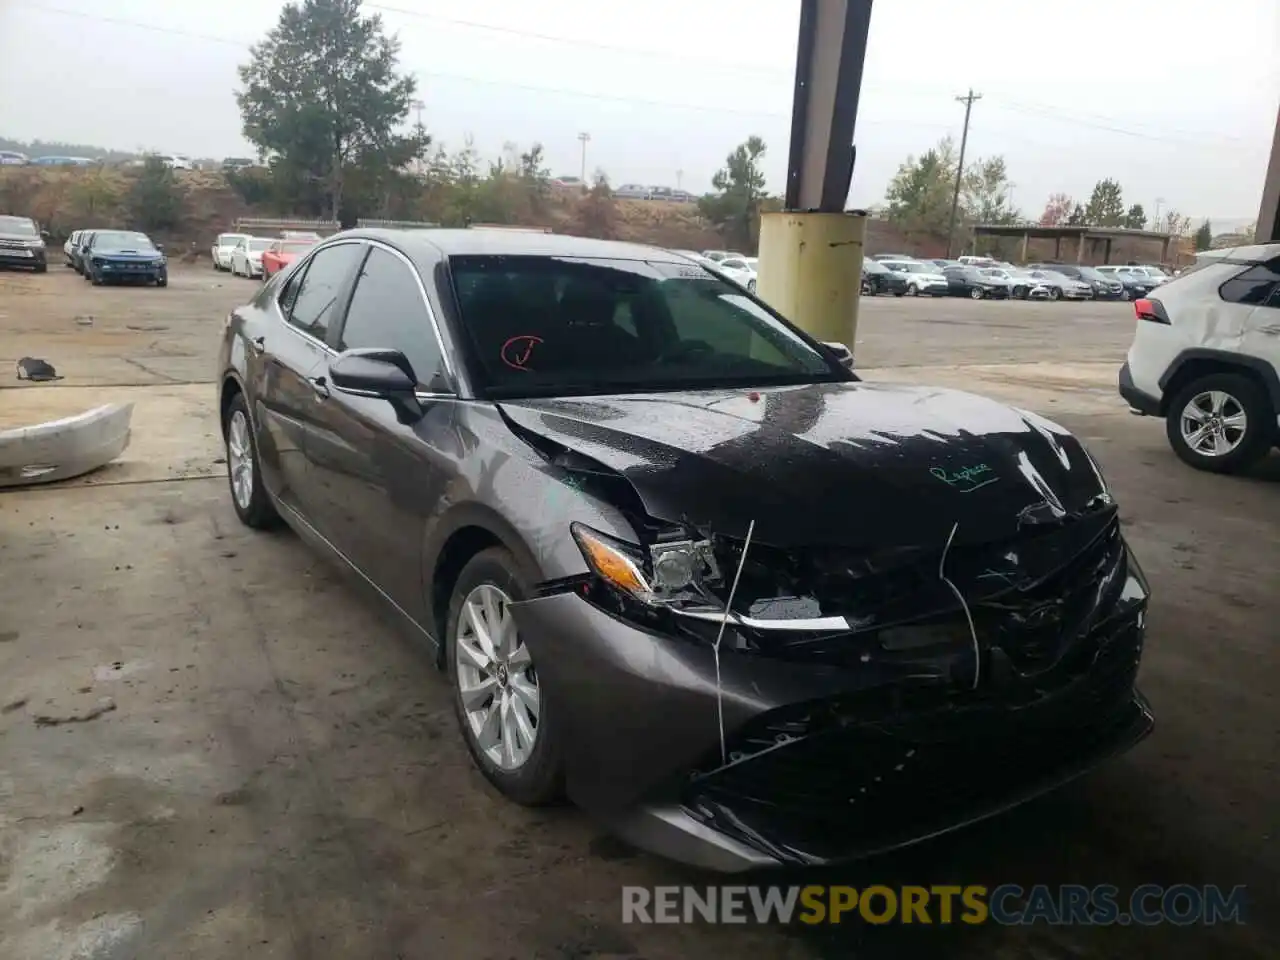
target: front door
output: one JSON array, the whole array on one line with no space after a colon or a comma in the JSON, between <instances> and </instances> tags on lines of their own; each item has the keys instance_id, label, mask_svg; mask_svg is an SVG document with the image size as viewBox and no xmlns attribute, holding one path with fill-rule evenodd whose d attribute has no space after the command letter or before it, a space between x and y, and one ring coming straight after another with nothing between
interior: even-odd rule
<instances>
[{"instance_id":1,"label":"front door","mask_svg":"<svg viewBox=\"0 0 1280 960\"><path fill-rule=\"evenodd\" d=\"M425 606L422 553L426 516L443 495L462 455L454 422L456 405L439 341L415 269L408 260L387 248L373 245L360 271L335 344L338 349L375 348L400 350L409 361L418 380L422 417L405 423L389 401L332 390L322 405L322 423L315 435L317 442L308 449L309 485L333 522L331 540L399 609L424 626Z\"/></svg>"},{"instance_id":2,"label":"front door","mask_svg":"<svg viewBox=\"0 0 1280 960\"><path fill-rule=\"evenodd\" d=\"M327 341L349 292L351 279L364 248L356 242L343 242L319 249L283 289L279 301L284 323L263 341L265 386L259 391L264 409L261 420L277 453L282 487L273 487L279 497L321 535L329 538L329 523L309 484L307 457L321 427L323 405L327 398L323 379L333 350Z\"/></svg>"}]
</instances>

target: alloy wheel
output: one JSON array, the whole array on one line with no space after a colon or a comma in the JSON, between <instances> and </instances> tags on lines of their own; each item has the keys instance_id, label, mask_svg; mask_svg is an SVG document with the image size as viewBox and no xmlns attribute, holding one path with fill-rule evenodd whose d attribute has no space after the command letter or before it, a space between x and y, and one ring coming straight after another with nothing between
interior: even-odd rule
<instances>
[{"instance_id":1,"label":"alloy wheel","mask_svg":"<svg viewBox=\"0 0 1280 960\"><path fill-rule=\"evenodd\" d=\"M511 598L494 583L481 583L464 598L454 637L455 674L467 727L476 745L497 768L508 772L520 769L532 754L538 736L541 699L537 675L528 650L521 641L510 607Z\"/></svg>"},{"instance_id":2,"label":"alloy wheel","mask_svg":"<svg viewBox=\"0 0 1280 960\"><path fill-rule=\"evenodd\" d=\"M253 494L254 468L249 428L247 418L242 410L235 410L229 423L227 437L228 467L231 477L232 490L237 504L242 510L249 510Z\"/></svg>"},{"instance_id":3,"label":"alloy wheel","mask_svg":"<svg viewBox=\"0 0 1280 960\"><path fill-rule=\"evenodd\" d=\"M1179 427L1182 437L1188 448L1205 457L1222 457L1237 449L1245 437L1248 426L1248 416L1243 406L1237 398L1221 390L1209 390L1197 394L1184 406L1179 419Z\"/></svg>"}]
</instances>

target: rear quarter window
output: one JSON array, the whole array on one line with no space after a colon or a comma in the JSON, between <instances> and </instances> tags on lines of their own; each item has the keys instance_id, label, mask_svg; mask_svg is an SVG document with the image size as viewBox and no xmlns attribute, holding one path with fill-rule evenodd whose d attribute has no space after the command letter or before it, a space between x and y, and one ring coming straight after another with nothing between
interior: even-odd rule
<instances>
[{"instance_id":1,"label":"rear quarter window","mask_svg":"<svg viewBox=\"0 0 1280 960\"><path fill-rule=\"evenodd\" d=\"M1280 261L1267 264L1259 264L1251 267L1224 283L1219 289L1219 294L1222 299L1229 302L1251 305L1275 305L1277 301L1277 293L1280 289Z\"/></svg>"}]
</instances>

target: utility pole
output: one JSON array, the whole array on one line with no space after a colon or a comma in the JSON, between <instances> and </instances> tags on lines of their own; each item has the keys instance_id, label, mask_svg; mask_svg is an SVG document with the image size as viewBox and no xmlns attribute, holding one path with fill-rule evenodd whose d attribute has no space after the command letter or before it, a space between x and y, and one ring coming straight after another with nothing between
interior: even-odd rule
<instances>
[{"instance_id":1,"label":"utility pole","mask_svg":"<svg viewBox=\"0 0 1280 960\"><path fill-rule=\"evenodd\" d=\"M423 133L422 112L425 107L425 103L421 99L416 99L410 102L410 107L416 112L416 122L415 133ZM417 157L415 164L416 169L419 176L423 171L423 162L421 157Z\"/></svg>"},{"instance_id":2,"label":"utility pole","mask_svg":"<svg viewBox=\"0 0 1280 960\"><path fill-rule=\"evenodd\" d=\"M580 132L577 137L581 143L581 180L584 185L587 181L586 176L587 165L586 161L587 145L591 138L589 132Z\"/></svg>"},{"instance_id":3,"label":"utility pole","mask_svg":"<svg viewBox=\"0 0 1280 960\"><path fill-rule=\"evenodd\" d=\"M1160 215L1161 207L1165 202L1165 198L1161 197L1156 197L1155 202L1154 215L1152 223L1153 223L1152 229L1156 231L1161 231Z\"/></svg>"},{"instance_id":4,"label":"utility pole","mask_svg":"<svg viewBox=\"0 0 1280 960\"><path fill-rule=\"evenodd\" d=\"M682 179L684 171L680 169L675 170L677 189L678 190L682 189Z\"/></svg>"},{"instance_id":5,"label":"utility pole","mask_svg":"<svg viewBox=\"0 0 1280 960\"><path fill-rule=\"evenodd\" d=\"M966 95L955 97L956 101L965 103L965 115L952 204L949 222L946 258L950 259L952 253L959 198L961 188L972 104L983 97L979 94L975 94L971 87Z\"/></svg>"}]
</instances>

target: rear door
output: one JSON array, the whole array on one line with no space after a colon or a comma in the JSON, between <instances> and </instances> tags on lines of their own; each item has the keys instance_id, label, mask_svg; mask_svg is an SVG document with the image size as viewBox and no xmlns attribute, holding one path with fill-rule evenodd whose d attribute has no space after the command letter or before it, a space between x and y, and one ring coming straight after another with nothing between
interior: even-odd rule
<instances>
[{"instance_id":1,"label":"rear door","mask_svg":"<svg viewBox=\"0 0 1280 960\"><path fill-rule=\"evenodd\" d=\"M259 430L265 432L263 466L266 480L279 499L300 514L307 523L324 534L324 517L307 485L306 450L316 426L325 389L321 379L332 351L326 340L338 317L363 248L355 242L345 241L321 249L282 286L275 304L281 322L269 325L255 343L259 381L254 392L260 408L254 411Z\"/></svg>"},{"instance_id":2,"label":"rear door","mask_svg":"<svg viewBox=\"0 0 1280 960\"><path fill-rule=\"evenodd\" d=\"M1242 311L1240 351L1264 361L1280 374L1280 259L1269 262L1251 267L1222 286L1220 293L1223 299L1239 305L1236 309ZM1247 314L1243 313L1243 307L1251 307Z\"/></svg>"},{"instance_id":3,"label":"rear door","mask_svg":"<svg viewBox=\"0 0 1280 960\"><path fill-rule=\"evenodd\" d=\"M398 251L372 242L360 269L343 322L331 340L338 351L360 348L397 349L406 356L416 375L422 418L403 423L389 401L332 391L319 407L320 422L308 454L309 483L331 522L331 542L400 609L421 624L425 612L421 556L427 515L443 496L463 454L455 424L457 407L452 376L417 268Z\"/></svg>"}]
</instances>

